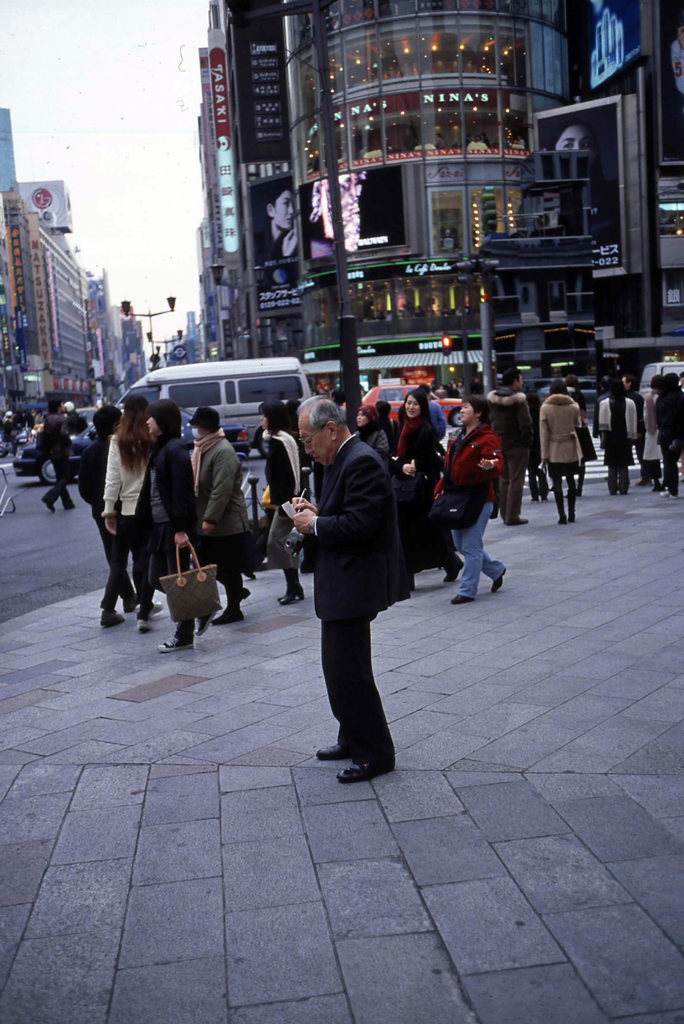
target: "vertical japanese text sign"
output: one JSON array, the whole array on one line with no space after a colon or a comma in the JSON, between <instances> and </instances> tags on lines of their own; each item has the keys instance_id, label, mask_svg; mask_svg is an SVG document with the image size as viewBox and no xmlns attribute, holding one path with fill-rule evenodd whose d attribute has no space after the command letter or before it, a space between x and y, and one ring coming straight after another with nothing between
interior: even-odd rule
<instances>
[{"instance_id":1,"label":"vertical japanese text sign","mask_svg":"<svg viewBox=\"0 0 684 1024\"><path fill-rule=\"evenodd\" d=\"M237 201L228 97L228 82L226 68L225 39L223 32L217 29L211 29L208 34L211 81L211 92L215 134L223 243L223 248L226 253L238 253L239 243L237 213Z\"/></svg>"}]
</instances>

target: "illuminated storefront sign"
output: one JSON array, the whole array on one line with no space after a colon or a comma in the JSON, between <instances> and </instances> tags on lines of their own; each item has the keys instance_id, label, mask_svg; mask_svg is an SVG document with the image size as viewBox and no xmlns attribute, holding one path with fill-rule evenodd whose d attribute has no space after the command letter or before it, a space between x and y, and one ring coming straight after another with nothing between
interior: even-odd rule
<instances>
[{"instance_id":1,"label":"illuminated storefront sign","mask_svg":"<svg viewBox=\"0 0 684 1024\"><path fill-rule=\"evenodd\" d=\"M209 33L209 60L211 76L211 91L220 199L223 248L226 253L237 254L239 249L239 238L237 212L237 198L228 96L228 81L226 67L225 42L223 32L213 28Z\"/></svg>"}]
</instances>

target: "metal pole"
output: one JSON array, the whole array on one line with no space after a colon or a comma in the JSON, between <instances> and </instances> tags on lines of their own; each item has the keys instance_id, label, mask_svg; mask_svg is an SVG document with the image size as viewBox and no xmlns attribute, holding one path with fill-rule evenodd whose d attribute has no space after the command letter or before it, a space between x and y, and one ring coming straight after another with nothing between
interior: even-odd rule
<instances>
[{"instance_id":1,"label":"metal pole","mask_svg":"<svg viewBox=\"0 0 684 1024\"><path fill-rule=\"evenodd\" d=\"M248 483L251 489L252 517L252 532L255 540L258 540L259 536L259 520L258 505L257 488L259 481L259 477L251 474L248 478Z\"/></svg>"},{"instance_id":2,"label":"metal pole","mask_svg":"<svg viewBox=\"0 0 684 1024\"><path fill-rule=\"evenodd\" d=\"M470 275L465 274L461 274L458 279L461 287L461 331L463 358L463 376L464 394L470 394L470 372L468 338L468 328L466 299L466 295L470 280Z\"/></svg>"},{"instance_id":3,"label":"metal pole","mask_svg":"<svg viewBox=\"0 0 684 1024\"><path fill-rule=\"evenodd\" d=\"M485 396L494 389L492 366L492 335L491 312L489 299L480 302L481 331L482 339L483 365L483 389ZM489 290L488 285L485 285L485 294L489 296Z\"/></svg>"},{"instance_id":4,"label":"metal pole","mask_svg":"<svg viewBox=\"0 0 684 1024\"><path fill-rule=\"evenodd\" d=\"M340 300L338 324L343 387L346 393L347 420L351 430L356 430L356 416L360 402L360 387L357 342L357 329L356 318L351 314L346 251L344 241L344 232L335 140L332 95L329 80L329 65L328 42L320 0L313 0L312 11L316 52L316 60L320 86L320 118L323 131L324 148L333 228L335 265Z\"/></svg>"}]
</instances>

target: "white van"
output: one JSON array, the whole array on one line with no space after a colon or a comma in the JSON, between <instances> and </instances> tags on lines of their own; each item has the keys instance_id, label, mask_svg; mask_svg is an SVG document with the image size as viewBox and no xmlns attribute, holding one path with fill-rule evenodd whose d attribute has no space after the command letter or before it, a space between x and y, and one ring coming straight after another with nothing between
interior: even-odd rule
<instances>
[{"instance_id":1,"label":"white van","mask_svg":"<svg viewBox=\"0 0 684 1024\"><path fill-rule=\"evenodd\" d=\"M170 399L183 409L192 414L198 406L210 406L216 409L223 421L243 424L248 431L250 443L259 448L261 431L259 408L266 400L302 400L311 396L311 391L307 378L298 359L289 357L209 362L163 368L149 373L134 384L122 398L121 403L129 396L142 395L151 402L161 398Z\"/></svg>"},{"instance_id":2,"label":"white van","mask_svg":"<svg viewBox=\"0 0 684 1024\"><path fill-rule=\"evenodd\" d=\"M650 382L653 376L658 375L664 375L668 373L676 373L678 376L684 372L684 362L655 362L646 365L642 371L640 386L640 392L644 397L650 390Z\"/></svg>"}]
</instances>

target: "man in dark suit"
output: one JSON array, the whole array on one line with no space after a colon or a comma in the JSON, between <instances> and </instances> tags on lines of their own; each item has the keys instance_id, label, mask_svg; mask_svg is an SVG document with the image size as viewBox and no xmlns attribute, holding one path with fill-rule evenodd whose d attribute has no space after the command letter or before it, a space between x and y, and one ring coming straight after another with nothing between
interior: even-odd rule
<instances>
[{"instance_id":1,"label":"man in dark suit","mask_svg":"<svg viewBox=\"0 0 684 1024\"><path fill-rule=\"evenodd\" d=\"M317 751L320 760L352 759L353 763L337 775L341 783L364 781L394 769L394 747L373 675L370 624L380 611L409 596L399 536L396 507L389 476L378 454L347 429L345 410L326 398L313 398L303 403L299 410L299 435L311 457L326 467L318 508L303 499L292 499L296 510L294 524L302 533L314 537L315 607L322 624L322 664L332 712L340 724L337 745Z\"/></svg>"}]
</instances>

